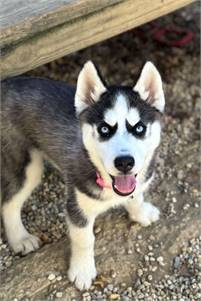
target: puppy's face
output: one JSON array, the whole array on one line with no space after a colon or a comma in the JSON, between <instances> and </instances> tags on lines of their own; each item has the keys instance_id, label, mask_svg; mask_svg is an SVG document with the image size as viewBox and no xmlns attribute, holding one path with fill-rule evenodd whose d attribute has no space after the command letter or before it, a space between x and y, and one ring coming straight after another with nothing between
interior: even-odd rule
<instances>
[{"instance_id":1,"label":"puppy's face","mask_svg":"<svg viewBox=\"0 0 201 301\"><path fill-rule=\"evenodd\" d=\"M103 84L93 64L89 61L84 67L79 76L75 101L77 112L80 118L83 136L83 142L89 154L91 160L96 167L98 172L107 180L112 178L113 187L114 191L121 195L128 195L134 191L136 184L136 177L143 169L152 156L154 151L159 144L160 140L160 117L164 100L163 92L154 90L156 83L151 81L152 79L148 78L149 82L147 87L143 86L145 81L144 74L148 71L151 76L155 75L158 81L159 74L155 68L151 63L144 67L140 78L134 89L127 87L114 87L106 88ZM158 97L162 98L157 107L153 104L157 103ZM162 84L159 80L160 86L162 90ZM143 100L144 97L148 101Z\"/></svg>"}]
</instances>

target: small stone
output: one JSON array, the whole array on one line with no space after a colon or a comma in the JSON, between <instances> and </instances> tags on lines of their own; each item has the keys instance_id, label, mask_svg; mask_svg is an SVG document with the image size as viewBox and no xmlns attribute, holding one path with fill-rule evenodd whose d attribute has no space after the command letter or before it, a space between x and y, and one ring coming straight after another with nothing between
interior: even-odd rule
<instances>
[{"instance_id":1,"label":"small stone","mask_svg":"<svg viewBox=\"0 0 201 301\"><path fill-rule=\"evenodd\" d=\"M122 299L120 300L125 301L129 301L131 299L127 296L122 296Z\"/></svg>"},{"instance_id":2,"label":"small stone","mask_svg":"<svg viewBox=\"0 0 201 301\"><path fill-rule=\"evenodd\" d=\"M184 172L181 170L179 170L177 176L177 177L179 180L183 179L184 175Z\"/></svg>"},{"instance_id":3,"label":"small stone","mask_svg":"<svg viewBox=\"0 0 201 301\"><path fill-rule=\"evenodd\" d=\"M37 210L37 209L36 205L32 205L32 209L33 211Z\"/></svg>"},{"instance_id":4,"label":"small stone","mask_svg":"<svg viewBox=\"0 0 201 301\"><path fill-rule=\"evenodd\" d=\"M53 281L56 277L55 274L51 273L50 275L49 273L48 279L49 281Z\"/></svg>"},{"instance_id":5,"label":"small stone","mask_svg":"<svg viewBox=\"0 0 201 301\"><path fill-rule=\"evenodd\" d=\"M175 207L174 209L174 204L172 203L169 204L169 209L170 213L175 214L176 214Z\"/></svg>"},{"instance_id":6,"label":"small stone","mask_svg":"<svg viewBox=\"0 0 201 301\"><path fill-rule=\"evenodd\" d=\"M62 280L62 276L57 276L56 279L57 281L61 281Z\"/></svg>"},{"instance_id":7,"label":"small stone","mask_svg":"<svg viewBox=\"0 0 201 301\"><path fill-rule=\"evenodd\" d=\"M173 204L174 203L178 202L177 201L177 200L174 196L172 199Z\"/></svg>"},{"instance_id":8,"label":"small stone","mask_svg":"<svg viewBox=\"0 0 201 301\"><path fill-rule=\"evenodd\" d=\"M147 287L150 286L150 283L146 281L145 280L143 284L145 284L143 285Z\"/></svg>"},{"instance_id":9,"label":"small stone","mask_svg":"<svg viewBox=\"0 0 201 301\"><path fill-rule=\"evenodd\" d=\"M131 249L129 249L127 253L130 254L132 254L133 253Z\"/></svg>"},{"instance_id":10,"label":"small stone","mask_svg":"<svg viewBox=\"0 0 201 301\"><path fill-rule=\"evenodd\" d=\"M120 299L120 295L115 293L116 294L111 294L110 296L110 300L119 300Z\"/></svg>"},{"instance_id":11,"label":"small stone","mask_svg":"<svg viewBox=\"0 0 201 301\"><path fill-rule=\"evenodd\" d=\"M61 212L57 214L59 215L58 216L62 218L66 216L65 213Z\"/></svg>"},{"instance_id":12,"label":"small stone","mask_svg":"<svg viewBox=\"0 0 201 301\"><path fill-rule=\"evenodd\" d=\"M187 205L186 203L183 207L183 210L187 210L190 206L191 205L187 203Z\"/></svg>"},{"instance_id":13,"label":"small stone","mask_svg":"<svg viewBox=\"0 0 201 301\"><path fill-rule=\"evenodd\" d=\"M138 269L137 273L140 278L143 274L143 270L142 269Z\"/></svg>"},{"instance_id":14,"label":"small stone","mask_svg":"<svg viewBox=\"0 0 201 301\"><path fill-rule=\"evenodd\" d=\"M157 258L157 262L162 266L164 266L165 265L164 260L162 256L160 256Z\"/></svg>"},{"instance_id":15,"label":"small stone","mask_svg":"<svg viewBox=\"0 0 201 301\"><path fill-rule=\"evenodd\" d=\"M61 298L63 295L63 293L61 292L57 292L56 295L57 298Z\"/></svg>"},{"instance_id":16,"label":"small stone","mask_svg":"<svg viewBox=\"0 0 201 301\"><path fill-rule=\"evenodd\" d=\"M153 266L151 270L153 271L151 272L155 272L158 268L157 266Z\"/></svg>"},{"instance_id":17,"label":"small stone","mask_svg":"<svg viewBox=\"0 0 201 301\"><path fill-rule=\"evenodd\" d=\"M111 276L113 277L111 278L116 278L116 273L114 271Z\"/></svg>"},{"instance_id":18,"label":"small stone","mask_svg":"<svg viewBox=\"0 0 201 301\"><path fill-rule=\"evenodd\" d=\"M113 289L113 284L108 284L107 287L109 291L112 291Z\"/></svg>"},{"instance_id":19,"label":"small stone","mask_svg":"<svg viewBox=\"0 0 201 301\"><path fill-rule=\"evenodd\" d=\"M174 260L174 261L173 265L175 269L178 269L180 267L181 263L180 257L178 256L176 256Z\"/></svg>"},{"instance_id":20,"label":"small stone","mask_svg":"<svg viewBox=\"0 0 201 301\"><path fill-rule=\"evenodd\" d=\"M89 292L88 292L86 292L81 295L85 298L86 298L91 295L89 295Z\"/></svg>"},{"instance_id":21,"label":"small stone","mask_svg":"<svg viewBox=\"0 0 201 301\"><path fill-rule=\"evenodd\" d=\"M100 227L96 227L94 231L95 234L97 234L101 232L101 228Z\"/></svg>"}]
</instances>

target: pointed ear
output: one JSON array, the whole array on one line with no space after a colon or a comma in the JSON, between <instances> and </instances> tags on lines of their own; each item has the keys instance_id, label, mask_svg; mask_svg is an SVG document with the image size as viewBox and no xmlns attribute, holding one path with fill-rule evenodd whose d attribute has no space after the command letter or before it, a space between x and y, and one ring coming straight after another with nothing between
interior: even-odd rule
<instances>
[{"instance_id":1,"label":"pointed ear","mask_svg":"<svg viewBox=\"0 0 201 301\"><path fill-rule=\"evenodd\" d=\"M98 101L101 94L106 91L106 88L100 78L96 69L94 65L91 61L88 61L84 66L80 73L79 72L75 97L75 105L77 113L81 113L84 109L97 101Z\"/></svg>"},{"instance_id":2,"label":"pointed ear","mask_svg":"<svg viewBox=\"0 0 201 301\"><path fill-rule=\"evenodd\" d=\"M154 64L150 62L146 62L146 63L143 68L140 76L134 88L134 91L138 92L140 96L143 100L148 102L151 106L153 106L157 109L162 112L164 111L165 101L164 93L163 90L161 77L158 71L154 65Z\"/></svg>"}]
</instances>

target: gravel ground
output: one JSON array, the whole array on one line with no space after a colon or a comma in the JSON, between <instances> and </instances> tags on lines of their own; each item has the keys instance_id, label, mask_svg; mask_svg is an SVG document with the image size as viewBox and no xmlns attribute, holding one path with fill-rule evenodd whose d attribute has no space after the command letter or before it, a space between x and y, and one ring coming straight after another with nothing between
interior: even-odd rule
<instances>
[{"instance_id":1,"label":"gravel ground","mask_svg":"<svg viewBox=\"0 0 201 301\"><path fill-rule=\"evenodd\" d=\"M139 69L146 60L151 60L158 66L161 71L165 86L167 103L163 137L158 158L157 173L150 196L153 202L158 199L159 194L164 196L163 211L163 218L171 218L178 214L182 215L187 210L200 210L200 186L199 182L200 176L199 160L200 148L199 144L200 134L200 109L199 28L199 1L188 7L154 22L154 26L169 26L173 24L194 31L194 39L182 48L169 47L159 43L153 39L150 23L148 24L104 42L72 54L37 69L28 73L28 75L43 76L64 81L75 84L78 72L85 61L91 59L99 66L103 74L111 84L117 83L134 84ZM189 241L185 241L177 256L173 258L156 257L152 256L157 245L152 242L148 247L148 252L140 259L137 271L137 279L131 287L126 282L116 285L112 283L106 284L103 278L99 278L89 292L84 293L79 297L84 301L91 301L120 300L124 301L135 300L188 301L201 300L201 237L192 237ZM35 191L23 211L23 221L27 229L32 233L40 236L44 244L56 242L66 235L64 208L64 185L60 176L50 165L46 164L45 172L42 185ZM2 239L0 243L0 270L2 274L20 258L10 250L2 229ZM47 300L74 300L67 296L65 290L59 290L59 286L55 284L48 294ZM173 268L169 274L165 274L162 279L154 279L158 267L168 261ZM134 246L137 253L140 248L141 238L140 236ZM95 231L97 235L102 229L97 225ZM55 275L49 275L51 281L55 281ZM178 193L183 201L179 203L177 197ZM170 183L171 190L166 190ZM133 252L132 248L127 252ZM150 265L153 269L150 273ZM151 264L152 260L156 265Z\"/></svg>"}]
</instances>

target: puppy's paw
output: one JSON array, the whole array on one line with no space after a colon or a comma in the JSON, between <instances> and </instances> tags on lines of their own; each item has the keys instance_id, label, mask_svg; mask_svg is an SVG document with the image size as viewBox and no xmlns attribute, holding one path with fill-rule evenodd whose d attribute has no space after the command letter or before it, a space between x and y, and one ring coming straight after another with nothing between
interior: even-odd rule
<instances>
[{"instance_id":1,"label":"puppy's paw","mask_svg":"<svg viewBox=\"0 0 201 301\"><path fill-rule=\"evenodd\" d=\"M150 225L150 224L159 220L160 213L159 209L150 203L146 202L143 202L141 206L139 207L137 211L135 211L133 215L130 215L131 219L138 222L139 223L143 226L146 227Z\"/></svg>"},{"instance_id":2,"label":"puppy's paw","mask_svg":"<svg viewBox=\"0 0 201 301\"><path fill-rule=\"evenodd\" d=\"M70 281L75 283L75 286L80 290L85 290L89 289L92 283L92 280L95 279L95 278L97 274L95 266L94 259L89 259L83 258L83 259L82 263L79 258L79 261L71 260L70 269L69 267L68 276Z\"/></svg>"},{"instance_id":3,"label":"puppy's paw","mask_svg":"<svg viewBox=\"0 0 201 301\"><path fill-rule=\"evenodd\" d=\"M36 250L40 247L41 243L40 239L37 237L28 233L24 236L21 238L17 240L10 242L11 246L15 253L20 253L23 255L25 255L31 252Z\"/></svg>"}]
</instances>

